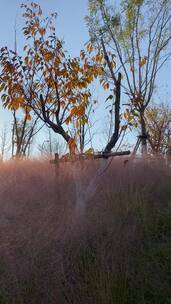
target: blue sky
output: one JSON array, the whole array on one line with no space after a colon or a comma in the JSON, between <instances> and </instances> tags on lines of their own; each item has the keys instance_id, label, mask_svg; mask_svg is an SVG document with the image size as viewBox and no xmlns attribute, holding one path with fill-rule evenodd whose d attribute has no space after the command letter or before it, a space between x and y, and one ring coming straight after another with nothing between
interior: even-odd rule
<instances>
[{"instance_id":1,"label":"blue sky","mask_svg":"<svg viewBox=\"0 0 171 304\"><path fill-rule=\"evenodd\" d=\"M50 12L58 12L57 27L57 32L65 39L67 48L74 54L77 54L79 49L81 48L88 37L88 34L84 20L87 10L87 0L75 0L71 1L67 0L43 0L38 1L46 15ZM16 19L18 28L20 28L22 17L21 19L21 14L20 5L23 1L15 0L0 0L0 8L1 6L0 15L0 40L1 44L5 44L13 46L13 28Z\"/></svg>"},{"instance_id":2,"label":"blue sky","mask_svg":"<svg viewBox=\"0 0 171 304\"><path fill-rule=\"evenodd\" d=\"M87 13L87 8L88 0L41 0L37 1L41 6L46 16L51 12L58 12L57 25L57 33L59 37L64 39L66 48L73 57L79 55L80 50L84 47L84 43L88 40L88 31L84 19ZM0 47L6 45L11 48L15 47L14 46L14 26L16 21L17 27L17 42L18 48L22 48L21 31L22 25L22 21L20 5L23 1L15 0L0 0ZM161 95L160 96L160 101L166 101L171 102L168 99L171 92L171 88L169 86L170 71L171 65L169 62L163 70L158 81L158 85L160 88L157 96ZM95 86L96 97L100 99L101 106L98 112L98 124L100 127L98 132L97 137L98 143L100 138L104 138L100 135L104 128L104 102L103 104L104 96L98 86ZM0 128L5 121L7 125L10 121L10 112L0 110ZM101 147L105 144L102 141L100 145Z\"/></svg>"}]
</instances>

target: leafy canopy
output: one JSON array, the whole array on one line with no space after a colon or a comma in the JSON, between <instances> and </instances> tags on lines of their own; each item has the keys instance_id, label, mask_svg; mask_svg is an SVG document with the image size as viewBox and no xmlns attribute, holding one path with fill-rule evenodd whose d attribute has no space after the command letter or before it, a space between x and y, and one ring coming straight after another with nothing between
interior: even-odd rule
<instances>
[{"instance_id":1,"label":"leafy canopy","mask_svg":"<svg viewBox=\"0 0 171 304\"><path fill-rule=\"evenodd\" d=\"M22 4L23 14L25 24L23 28L23 32L26 42L23 48L22 55L16 51L10 50L6 47L1 48L0 53L0 62L2 67L2 71L0 77L0 91L3 92L2 99L4 106L11 110L15 110L22 109L28 120L31 120L33 112L57 133L62 133L61 128L62 124L67 125L74 119L78 127L80 121L80 117L85 116L86 109L88 105L91 94L89 86L95 78L103 76L103 69L99 64L102 59L102 54L98 54L90 61L84 50L81 51L80 57L71 58L65 50L63 41L57 37L56 31L54 26L57 15L55 12L46 18L43 17L41 7L37 4L33 2L29 4ZM88 44L87 49L89 56L92 51L92 46ZM103 83L104 89L108 89L108 84ZM83 118L82 123L87 123L87 120Z\"/></svg>"}]
</instances>

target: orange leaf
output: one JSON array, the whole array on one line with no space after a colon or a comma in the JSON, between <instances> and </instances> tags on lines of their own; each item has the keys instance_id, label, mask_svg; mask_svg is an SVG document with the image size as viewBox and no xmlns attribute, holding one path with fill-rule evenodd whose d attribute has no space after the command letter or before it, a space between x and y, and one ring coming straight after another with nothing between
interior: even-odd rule
<instances>
[{"instance_id":1,"label":"orange leaf","mask_svg":"<svg viewBox=\"0 0 171 304\"><path fill-rule=\"evenodd\" d=\"M53 53L51 52L46 52L44 55L45 60L48 61L53 59L54 57Z\"/></svg>"},{"instance_id":2,"label":"orange leaf","mask_svg":"<svg viewBox=\"0 0 171 304\"><path fill-rule=\"evenodd\" d=\"M46 31L46 29L45 28L41 28L40 27L39 32L41 36L45 35Z\"/></svg>"},{"instance_id":3,"label":"orange leaf","mask_svg":"<svg viewBox=\"0 0 171 304\"><path fill-rule=\"evenodd\" d=\"M26 120L31 121L31 115L30 114L26 114L25 117Z\"/></svg>"},{"instance_id":4,"label":"orange leaf","mask_svg":"<svg viewBox=\"0 0 171 304\"><path fill-rule=\"evenodd\" d=\"M108 83L104 83L103 86L104 90L108 90L109 88L109 84Z\"/></svg>"}]
</instances>

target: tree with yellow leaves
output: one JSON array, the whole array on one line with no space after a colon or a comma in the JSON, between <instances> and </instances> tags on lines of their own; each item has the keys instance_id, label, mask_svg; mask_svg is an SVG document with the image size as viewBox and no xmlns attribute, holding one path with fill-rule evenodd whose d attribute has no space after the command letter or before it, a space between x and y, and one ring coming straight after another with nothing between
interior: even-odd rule
<instances>
[{"instance_id":1,"label":"tree with yellow leaves","mask_svg":"<svg viewBox=\"0 0 171 304\"><path fill-rule=\"evenodd\" d=\"M47 18L43 18L41 7L32 1L29 5L23 3L22 7L25 24L23 28L23 33L26 40L26 43L23 49L23 55L18 54L18 52L10 50L6 47L1 48L0 55L0 62L2 69L0 77L0 90L2 94L3 105L13 111L23 110L25 114L25 121L31 120L34 114L56 133L59 134L69 143L70 137L68 130L70 124L75 120L76 126L80 124L80 117L84 117L91 95L89 87L93 80L103 74L103 69L99 67L95 62L90 62L87 57L85 58L82 57L70 58L64 49L62 40L57 37L54 24L57 15L54 13Z\"/></svg>"}]
</instances>

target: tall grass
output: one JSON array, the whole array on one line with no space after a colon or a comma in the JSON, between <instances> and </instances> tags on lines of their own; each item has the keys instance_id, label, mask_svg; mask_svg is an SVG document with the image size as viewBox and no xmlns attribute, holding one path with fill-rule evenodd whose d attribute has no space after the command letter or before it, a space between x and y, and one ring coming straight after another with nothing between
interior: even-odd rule
<instances>
[{"instance_id":1,"label":"tall grass","mask_svg":"<svg viewBox=\"0 0 171 304\"><path fill-rule=\"evenodd\" d=\"M113 160L107 170L103 170L93 195L89 196L89 201L85 200L84 212L80 212L76 205L77 199L77 182L81 184L80 188L84 195L88 195L87 188L100 165L98 161L87 161L84 167L79 168L78 164L66 164L57 169L48 163L39 161L15 162L6 162L0 166L0 304L33 304L124 304L171 304L171 176L169 171L161 162L157 161L152 163L140 161L124 164L123 159L118 158ZM77 169L77 181L72 169L75 165Z\"/></svg>"}]
</instances>

